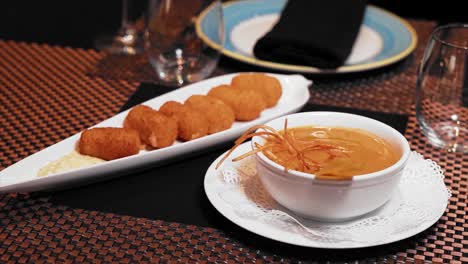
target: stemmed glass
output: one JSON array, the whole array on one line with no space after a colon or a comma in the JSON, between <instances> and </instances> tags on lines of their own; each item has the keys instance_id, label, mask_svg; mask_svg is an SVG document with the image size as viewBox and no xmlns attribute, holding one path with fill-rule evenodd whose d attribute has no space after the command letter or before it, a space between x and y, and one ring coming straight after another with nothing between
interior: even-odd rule
<instances>
[{"instance_id":1,"label":"stemmed glass","mask_svg":"<svg viewBox=\"0 0 468 264\"><path fill-rule=\"evenodd\" d=\"M468 24L451 24L436 28L432 34L425 51L418 74L416 102L416 115L422 131L429 141L434 146L452 151L468 152L468 38Z\"/></svg>"},{"instance_id":2,"label":"stemmed glass","mask_svg":"<svg viewBox=\"0 0 468 264\"><path fill-rule=\"evenodd\" d=\"M143 53L145 49L145 38L146 16L143 7L146 9L147 1L139 0L122 0L121 25L115 36L100 36L95 39L95 46L98 50L102 50L112 54L122 54L131 55Z\"/></svg>"},{"instance_id":3,"label":"stemmed glass","mask_svg":"<svg viewBox=\"0 0 468 264\"><path fill-rule=\"evenodd\" d=\"M210 75L217 65L224 42L224 26L221 0L150 0L148 12L148 54L150 62L153 66L161 82L171 86L180 86L202 80Z\"/></svg>"}]
</instances>

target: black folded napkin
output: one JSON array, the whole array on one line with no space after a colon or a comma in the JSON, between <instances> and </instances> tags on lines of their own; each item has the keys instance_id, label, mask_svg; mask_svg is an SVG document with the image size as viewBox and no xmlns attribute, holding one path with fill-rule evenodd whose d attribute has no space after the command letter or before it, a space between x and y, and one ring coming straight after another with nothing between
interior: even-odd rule
<instances>
[{"instance_id":1,"label":"black folded napkin","mask_svg":"<svg viewBox=\"0 0 468 264\"><path fill-rule=\"evenodd\" d=\"M168 164L138 172L126 176L81 187L54 193L50 202L73 207L147 218L164 220L217 228L224 231L229 225L228 221L215 210L206 197L203 186L204 176L208 168L215 159L232 146L232 142L206 151L197 155L176 161ZM301 111L334 111L354 113L376 119L388 124L404 134L408 117L402 115L382 113L327 106L312 105L308 104ZM137 104L169 91L168 87L158 86L150 84L142 84L123 107L122 111Z\"/></svg>"},{"instance_id":2,"label":"black folded napkin","mask_svg":"<svg viewBox=\"0 0 468 264\"><path fill-rule=\"evenodd\" d=\"M360 28L363 18L366 4L366 0L312 0L289 0L284 9L280 19L273 29L258 41L254 48L254 53L257 58L281 63L312 66L320 68L335 68L343 65L350 53Z\"/></svg>"}]
</instances>

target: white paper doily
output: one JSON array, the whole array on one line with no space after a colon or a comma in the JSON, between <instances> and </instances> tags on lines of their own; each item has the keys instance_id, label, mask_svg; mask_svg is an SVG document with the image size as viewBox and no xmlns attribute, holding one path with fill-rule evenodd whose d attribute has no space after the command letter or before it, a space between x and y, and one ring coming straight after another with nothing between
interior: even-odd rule
<instances>
[{"instance_id":1,"label":"white paper doily","mask_svg":"<svg viewBox=\"0 0 468 264\"><path fill-rule=\"evenodd\" d=\"M204 187L208 198L214 207L223 215L236 224L254 233L268 238L286 243L308 247L325 248L355 248L381 245L404 239L422 232L436 222L443 214L447 206L451 193L444 184L442 170L436 163L430 160L425 160L420 154L412 152L398 187L392 198L382 207L370 213L355 220L341 223L328 223L314 221L298 217L274 201L266 191L256 173L255 161L253 157L237 162L226 161L217 171L215 166L224 154L215 161L209 168L205 176ZM250 143L244 143L235 150L230 157L235 157L250 150Z\"/></svg>"}]
</instances>

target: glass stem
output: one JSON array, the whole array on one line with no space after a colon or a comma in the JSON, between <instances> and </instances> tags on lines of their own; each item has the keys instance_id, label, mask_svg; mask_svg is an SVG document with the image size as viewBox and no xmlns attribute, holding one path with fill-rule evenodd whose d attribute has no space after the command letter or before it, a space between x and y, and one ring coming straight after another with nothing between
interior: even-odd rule
<instances>
[{"instance_id":1,"label":"glass stem","mask_svg":"<svg viewBox=\"0 0 468 264\"><path fill-rule=\"evenodd\" d=\"M128 0L122 0L122 13L121 28L123 32L127 32L128 26Z\"/></svg>"}]
</instances>

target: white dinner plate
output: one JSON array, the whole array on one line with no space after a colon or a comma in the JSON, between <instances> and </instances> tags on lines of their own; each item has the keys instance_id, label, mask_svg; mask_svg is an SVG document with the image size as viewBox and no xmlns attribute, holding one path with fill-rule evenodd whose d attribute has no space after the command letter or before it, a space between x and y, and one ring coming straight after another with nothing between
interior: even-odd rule
<instances>
[{"instance_id":1,"label":"white dinner plate","mask_svg":"<svg viewBox=\"0 0 468 264\"><path fill-rule=\"evenodd\" d=\"M294 72L329 74L364 71L378 68L392 64L408 56L415 49L417 42L417 34L411 25L403 19L390 12L372 5L368 5L365 12L363 22L351 52L344 65L336 69L322 69L305 65L295 65L269 61L256 58L253 53L253 48L258 39L265 35L276 23L279 18L287 0L239 0L227 2L223 4L225 42L222 53L230 58L254 65L271 69ZM216 19L216 12L210 7L202 13L196 23L198 35L209 45L213 47L218 47L215 41L219 33L212 25Z\"/></svg>"},{"instance_id":2,"label":"white dinner plate","mask_svg":"<svg viewBox=\"0 0 468 264\"><path fill-rule=\"evenodd\" d=\"M309 86L312 82L299 75L269 74L279 79L282 86L283 93L277 105L262 112L260 117L252 121L246 122L235 122L230 129L187 142L176 142L171 146L165 148L149 151L141 151L139 154L115 160L109 161L89 167L42 177L36 176L38 171L47 164L73 151L80 136L78 133L62 141L36 153L0 171L0 193L35 191L61 187L76 183L81 184L119 175L126 172L157 164L183 155L187 155L198 150L209 148L220 143L232 140L240 135L251 126L261 124L280 116L298 111L309 100ZM182 102L190 96L196 94L206 94L211 88L221 84L229 84L232 78L238 73L220 76L189 85L144 102L144 104L157 109L164 103L171 100ZM129 110L127 110L96 125L96 127L122 127L123 121Z\"/></svg>"},{"instance_id":3,"label":"white dinner plate","mask_svg":"<svg viewBox=\"0 0 468 264\"><path fill-rule=\"evenodd\" d=\"M244 229L270 239L294 245L319 248L357 248L381 245L401 240L420 233L435 223L444 213L450 197L450 192L444 184L442 169L434 162L425 159L418 153L412 151L397 190L389 201L377 210L351 221L336 223L319 222L298 217L274 201L265 189L256 173L255 158L250 157L239 162L232 162L230 159L252 150L250 141L239 146L225 162L216 170L216 165L225 153L215 160L206 173L204 183L205 192L210 202L223 216Z\"/></svg>"}]
</instances>

